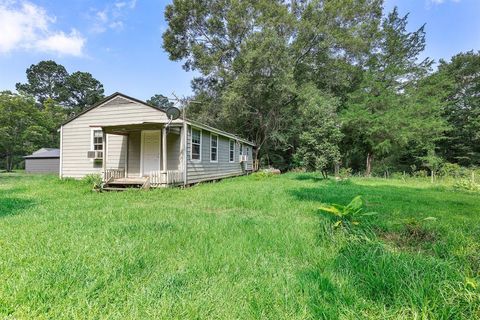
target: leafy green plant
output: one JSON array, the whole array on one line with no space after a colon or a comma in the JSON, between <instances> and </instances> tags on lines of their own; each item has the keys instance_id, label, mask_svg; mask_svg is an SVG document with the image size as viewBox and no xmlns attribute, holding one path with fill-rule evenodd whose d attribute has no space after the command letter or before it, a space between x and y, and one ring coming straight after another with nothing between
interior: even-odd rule
<instances>
[{"instance_id":1,"label":"leafy green plant","mask_svg":"<svg viewBox=\"0 0 480 320\"><path fill-rule=\"evenodd\" d=\"M456 182L453 187L456 189L465 190L469 191L480 192L480 184L476 183L473 181L469 179L464 179Z\"/></svg>"},{"instance_id":2,"label":"leafy green plant","mask_svg":"<svg viewBox=\"0 0 480 320\"><path fill-rule=\"evenodd\" d=\"M95 189L99 189L102 183L102 176L99 174L88 174L81 180L84 181L86 184L93 185L94 190Z\"/></svg>"},{"instance_id":3,"label":"leafy green plant","mask_svg":"<svg viewBox=\"0 0 480 320\"><path fill-rule=\"evenodd\" d=\"M336 220L334 227L356 225L360 224L359 223L358 219L363 218L361 217L376 215L376 212L365 212L365 205L364 201L361 196L357 196L352 199L350 203L346 206L338 204L328 204L320 206L319 209L320 210L333 215Z\"/></svg>"}]
</instances>

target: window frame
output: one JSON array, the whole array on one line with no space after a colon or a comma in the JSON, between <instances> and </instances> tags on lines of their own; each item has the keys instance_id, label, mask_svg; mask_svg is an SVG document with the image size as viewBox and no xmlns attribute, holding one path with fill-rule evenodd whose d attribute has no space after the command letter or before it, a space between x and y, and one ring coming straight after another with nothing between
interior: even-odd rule
<instances>
[{"instance_id":1,"label":"window frame","mask_svg":"<svg viewBox=\"0 0 480 320\"><path fill-rule=\"evenodd\" d=\"M105 143L103 135L103 130L100 128L92 128L91 131L91 136L90 143L91 141L90 150L93 151L103 151L104 145ZM102 140L100 149L95 149L95 146L99 144L100 143L95 143L95 138L101 138ZM95 137L95 132L99 132L98 131L101 133L101 137Z\"/></svg>"},{"instance_id":2,"label":"window frame","mask_svg":"<svg viewBox=\"0 0 480 320\"><path fill-rule=\"evenodd\" d=\"M210 133L210 162L213 163L218 163L218 159L219 155L218 153L219 139L218 135L214 133ZM212 160L212 153L213 147L214 149L215 147L215 151L216 159L214 160ZM216 146L214 147L212 145L212 140L214 136L216 140Z\"/></svg>"},{"instance_id":3,"label":"window frame","mask_svg":"<svg viewBox=\"0 0 480 320\"><path fill-rule=\"evenodd\" d=\"M239 155L244 155L244 147L243 143L240 142L239 145Z\"/></svg>"},{"instance_id":4,"label":"window frame","mask_svg":"<svg viewBox=\"0 0 480 320\"><path fill-rule=\"evenodd\" d=\"M229 163L234 163L235 161L235 144L236 144L234 139L229 139ZM231 154L233 150L233 156L232 158ZM232 151L232 147L233 145L233 149Z\"/></svg>"},{"instance_id":5,"label":"window frame","mask_svg":"<svg viewBox=\"0 0 480 320\"><path fill-rule=\"evenodd\" d=\"M201 162L202 156L202 129L198 128L192 126L190 129L190 160L193 162ZM198 159L194 159L193 156L193 144L194 146L193 139L193 131L195 130L199 132L199 134L200 140L198 144L199 146L199 157Z\"/></svg>"}]
</instances>

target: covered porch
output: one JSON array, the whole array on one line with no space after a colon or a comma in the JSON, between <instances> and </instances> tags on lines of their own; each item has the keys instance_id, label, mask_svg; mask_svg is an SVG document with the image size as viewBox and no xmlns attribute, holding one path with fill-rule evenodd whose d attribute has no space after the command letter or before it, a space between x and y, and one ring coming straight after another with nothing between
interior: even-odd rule
<instances>
[{"instance_id":1,"label":"covered porch","mask_svg":"<svg viewBox=\"0 0 480 320\"><path fill-rule=\"evenodd\" d=\"M167 123L149 123L145 123L108 126L98 126L102 129L103 137L103 157L102 161L103 183L106 188L117 189L132 187L144 188L183 185L185 180L184 173L184 164L185 134L183 124Z\"/></svg>"}]
</instances>

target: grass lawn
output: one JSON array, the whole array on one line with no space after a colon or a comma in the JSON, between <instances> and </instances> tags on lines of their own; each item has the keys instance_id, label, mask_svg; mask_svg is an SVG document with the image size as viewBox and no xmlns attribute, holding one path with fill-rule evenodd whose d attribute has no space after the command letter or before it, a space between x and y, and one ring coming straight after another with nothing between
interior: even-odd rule
<instances>
[{"instance_id":1,"label":"grass lawn","mask_svg":"<svg viewBox=\"0 0 480 320\"><path fill-rule=\"evenodd\" d=\"M412 181L355 178L345 182L321 179L315 174L292 173L273 177L247 176L187 188L115 193L93 193L85 182L70 180L60 181L54 176L31 176L24 174L0 174L0 318L18 319L45 318L83 319L88 318L131 319L163 318L174 319L206 318L227 319L470 319L480 318L480 194L453 190L445 185L432 185L427 181ZM369 210L380 213L349 232L342 228L333 229L331 220L316 209L321 202L347 204L355 195L363 195Z\"/></svg>"}]
</instances>

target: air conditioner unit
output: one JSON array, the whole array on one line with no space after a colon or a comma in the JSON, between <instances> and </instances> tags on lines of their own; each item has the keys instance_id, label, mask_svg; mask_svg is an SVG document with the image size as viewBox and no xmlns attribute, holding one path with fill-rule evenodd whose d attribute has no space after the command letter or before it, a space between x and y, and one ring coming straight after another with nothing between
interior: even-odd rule
<instances>
[{"instance_id":1,"label":"air conditioner unit","mask_svg":"<svg viewBox=\"0 0 480 320\"><path fill-rule=\"evenodd\" d=\"M103 159L103 151L94 151L92 150L87 152L87 158L96 160L100 160Z\"/></svg>"},{"instance_id":2,"label":"air conditioner unit","mask_svg":"<svg viewBox=\"0 0 480 320\"><path fill-rule=\"evenodd\" d=\"M240 155L239 158L239 162L247 162L248 160L248 156L246 155Z\"/></svg>"}]
</instances>

